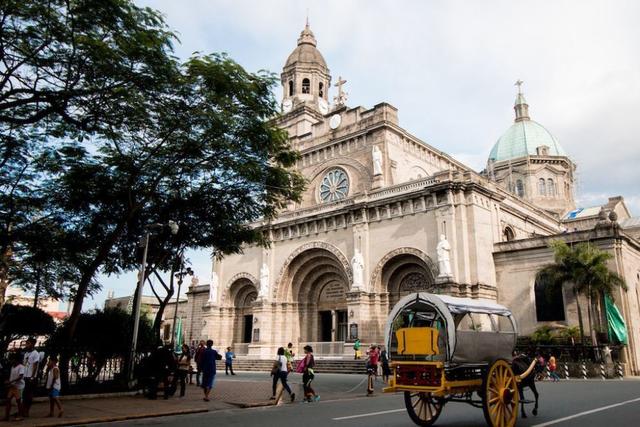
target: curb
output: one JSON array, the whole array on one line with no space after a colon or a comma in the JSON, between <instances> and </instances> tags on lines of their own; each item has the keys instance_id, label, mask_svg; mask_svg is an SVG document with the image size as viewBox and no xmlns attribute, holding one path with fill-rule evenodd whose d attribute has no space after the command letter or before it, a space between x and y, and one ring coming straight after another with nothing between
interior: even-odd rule
<instances>
[{"instance_id":1,"label":"curb","mask_svg":"<svg viewBox=\"0 0 640 427\"><path fill-rule=\"evenodd\" d=\"M67 395L63 395L59 397L61 401L83 400L103 398L112 398L134 396L139 394L139 391L129 391L127 392L101 393L93 394ZM40 396L33 399L34 402L48 402L50 397L46 396Z\"/></svg>"},{"instance_id":2,"label":"curb","mask_svg":"<svg viewBox=\"0 0 640 427\"><path fill-rule=\"evenodd\" d=\"M238 402L228 401L224 401L224 403L225 403L236 406L240 408L254 408L259 407L276 406L276 404L272 402L268 402L248 403Z\"/></svg>"},{"instance_id":3,"label":"curb","mask_svg":"<svg viewBox=\"0 0 640 427\"><path fill-rule=\"evenodd\" d=\"M209 409L205 408L200 409L180 410L157 413L147 413L131 415L125 415L102 417L88 418L72 420L61 421L53 423L34 424L34 427L54 427L78 425L113 422L139 419L148 418L152 418L199 413L209 412Z\"/></svg>"}]
</instances>

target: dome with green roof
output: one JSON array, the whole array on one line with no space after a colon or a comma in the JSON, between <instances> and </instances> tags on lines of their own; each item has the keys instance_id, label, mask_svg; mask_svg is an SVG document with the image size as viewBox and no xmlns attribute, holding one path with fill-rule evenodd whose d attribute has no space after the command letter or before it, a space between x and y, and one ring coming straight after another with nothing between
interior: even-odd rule
<instances>
[{"instance_id":1,"label":"dome with green roof","mask_svg":"<svg viewBox=\"0 0 640 427\"><path fill-rule=\"evenodd\" d=\"M524 157L531 155L538 155L538 147L544 146L548 147L545 155L552 156L566 156L565 152L557 140L548 130L538 123L530 119L528 112L528 105L522 93L520 91L517 96L514 108L516 112L516 117L515 122L498 140L492 149L489 156L489 161L496 162Z\"/></svg>"}]
</instances>

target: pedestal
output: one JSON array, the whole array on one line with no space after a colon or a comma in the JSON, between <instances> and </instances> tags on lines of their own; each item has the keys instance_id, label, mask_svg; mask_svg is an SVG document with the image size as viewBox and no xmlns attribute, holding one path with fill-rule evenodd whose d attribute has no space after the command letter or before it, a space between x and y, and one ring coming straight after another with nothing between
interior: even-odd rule
<instances>
[{"instance_id":1,"label":"pedestal","mask_svg":"<svg viewBox=\"0 0 640 427\"><path fill-rule=\"evenodd\" d=\"M383 187L384 185L384 179L383 175L376 175L375 177L374 175L372 186L373 189L377 189Z\"/></svg>"}]
</instances>

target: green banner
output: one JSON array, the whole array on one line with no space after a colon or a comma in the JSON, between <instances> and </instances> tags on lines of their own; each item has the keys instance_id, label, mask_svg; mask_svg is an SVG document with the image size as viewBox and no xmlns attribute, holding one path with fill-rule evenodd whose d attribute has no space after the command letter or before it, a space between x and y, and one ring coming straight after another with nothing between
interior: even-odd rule
<instances>
[{"instance_id":1,"label":"green banner","mask_svg":"<svg viewBox=\"0 0 640 427\"><path fill-rule=\"evenodd\" d=\"M609 337L619 343L623 344L627 344L627 329L623 317L613 301L608 295L605 295L605 308L608 324L608 329Z\"/></svg>"},{"instance_id":2,"label":"green banner","mask_svg":"<svg viewBox=\"0 0 640 427\"><path fill-rule=\"evenodd\" d=\"M175 332L174 343L175 341L175 349L178 353L181 349L183 337L182 324L182 319L178 318L176 323Z\"/></svg>"}]
</instances>

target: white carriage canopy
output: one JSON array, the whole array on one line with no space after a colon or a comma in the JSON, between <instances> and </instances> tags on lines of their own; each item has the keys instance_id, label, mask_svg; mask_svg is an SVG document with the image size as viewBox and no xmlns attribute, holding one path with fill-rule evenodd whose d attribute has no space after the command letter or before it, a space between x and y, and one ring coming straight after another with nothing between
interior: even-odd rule
<instances>
[{"instance_id":1,"label":"white carriage canopy","mask_svg":"<svg viewBox=\"0 0 640 427\"><path fill-rule=\"evenodd\" d=\"M513 332L509 333L512 337L507 340L512 341L514 346L517 333L517 328L511 311L506 307L489 300L481 299L462 298L428 293L413 293L402 298L394 307L389 314L385 330L386 344L388 349L391 349L392 331L392 325L394 321L403 311L411 309L428 308L437 311L444 321L446 327L447 343L446 358L449 362L454 360L454 353L459 362L467 361L470 352L482 349L474 345L475 349L471 348L456 348L459 340L466 344L458 347L470 347L469 337L463 337L461 332L456 330L456 324L454 316L470 313L475 313L502 316L509 319ZM476 343L483 347L489 345L495 349L491 342L481 342ZM492 349L487 348L490 353Z\"/></svg>"}]
</instances>

